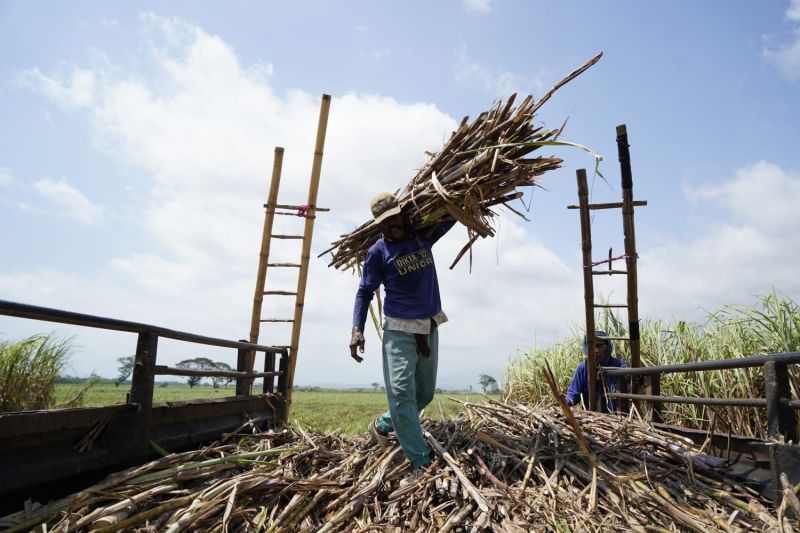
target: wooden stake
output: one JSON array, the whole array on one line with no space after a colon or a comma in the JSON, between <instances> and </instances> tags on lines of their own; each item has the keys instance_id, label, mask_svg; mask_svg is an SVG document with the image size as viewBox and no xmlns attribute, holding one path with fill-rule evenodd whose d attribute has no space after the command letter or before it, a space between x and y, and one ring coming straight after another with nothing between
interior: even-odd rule
<instances>
[{"instance_id":1,"label":"wooden stake","mask_svg":"<svg viewBox=\"0 0 800 533\"><path fill-rule=\"evenodd\" d=\"M289 355L290 356L287 380L287 416L290 408L301 326L306 287L313 230L315 218L308 216L305 220L305 224L300 271L298 279L296 303ZM312 206L312 213L316 205L321 171L321 167L331 98L330 95L323 94L321 104L311 177L307 204Z\"/></svg>"},{"instance_id":2,"label":"wooden stake","mask_svg":"<svg viewBox=\"0 0 800 533\"><path fill-rule=\"evenodd\" d=\"M591 265L592 259L591 227L586 172L584 168L576 170L580 212L582 243L582 266L584 281L584 285L587 357L587 376L589 396L589 410L597 410L596 371L596 365L594 347L595 338L594 301L593 279Z\"/></svg>"}]
</instances>

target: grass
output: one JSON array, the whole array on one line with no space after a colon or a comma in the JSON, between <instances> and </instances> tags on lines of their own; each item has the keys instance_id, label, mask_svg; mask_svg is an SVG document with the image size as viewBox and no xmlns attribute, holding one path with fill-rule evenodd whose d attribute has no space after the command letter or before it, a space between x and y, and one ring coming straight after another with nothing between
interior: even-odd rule
<instances>
[{"instance_id":1,"label":"grass","mask_svg":"<svg viewBox=\"0 0 800 533\"><path fill-rule=\"evenodd\" d=\"M216 398L234 395L234 386L215 388L203 385L191 388L187 385L171 384L162 388L158 382L154 389L153 398L154 402L164 402L206 398ZM125 403L127 394L131 388L128 382L117 387L112 384L98 384L92 387L84 396L82 406L89 407ZM79 385L59 384L56 387L56 393L60 402L72 396Z\"/></svg>"},{"instance_id":2,"label":"grass","mask_svg":"<svg viewBox=\"0 0 800 533\"><path fill-rule=\"evenodd\" d=\"M717 311L708 313L704 324L694 324L683 321L643 320L640 326L642 364L648 366L734 358L763 353L775 353L800 350L800 306L791 299L774 292L761 298L756 306L726 306ZM548 362L562 390L566 389L576 366L582 360L581 345L583 331L575 328L568 337L549 346L520 355L508 365L507 382L513 399L534 404L552 402L552 397L539 371L544 361ZM670 374L662 376L661 395L727 398L745 398L764 397L764 376L761 368ZM713 408L716 430L761 438L766 438L766 417L763 409L749 408ZM706 429L712 417L712 409L703 406L664 404L662 412L667 423ZM627 336L627 328L617 314L602 313L597 327L614 336ZM796 365L791 370L792 395L797 399L800 388L800 377ZM630 361L627 342L615 342L615 354Z\"/></svg>"},{"instance_id":3,"label":"grass","mask_svg":"<svg viewBox=\"0 0 800 533\"><path fill-rule=\"evenodd\" d=\"M67 363L72 351L71 339L58 339L53 335L36 335L16 342L6 341L0 343L0 412L46 409L56 407L55 382Z\"/></svg>"},{"instance_id":4,"label":"grass","mask_svg":"<svg viewBox=\"0 0 800 533\"><path fill-rule=\"evenodd\" d=\"M308 426L323 432L339 431L344 434L351 435L365 432L368 423L387 410L386 392L362 391L294 391L293 396L293 405L290 414L290 423ZM437 393L432 403L425 409L424 416L431 418L449 418L462 411L462 405L447 399L450 397L475 403L485 403L485 398L479 394L447 393Z\"/></svg>"},{"instance_id":5,"label":"grass","mask_svg":"<svg viewBox=\"0 0 800 533\"><path fill-rule=\"evenodd\" d=\"M386 393L379 391L316 390L295 390L293 394L293 404L290 416L290 424L311 427L322 432L339 432L346 435L352 435L365 432L368 423L387 409ZM154 402L161 402L230 396L234 394L234 387L221 387L217 389L203 385L190 388L185 385L170 384L166 387L157 386L154 390ZM437 393L431 405L426 409L425 416L438 419L441 415L439 404L448 418L461 411L461 404L451 401L448 397L480 404L485 401L481 394L445 393ZM108 384L97 384L87 391L84 397L84 406L97 406L124 403L129 387L124 384L119 387ZM75 385L58 384L55 389L57 398L61 401L74 395Z\"/></svg>"}]
</instances>

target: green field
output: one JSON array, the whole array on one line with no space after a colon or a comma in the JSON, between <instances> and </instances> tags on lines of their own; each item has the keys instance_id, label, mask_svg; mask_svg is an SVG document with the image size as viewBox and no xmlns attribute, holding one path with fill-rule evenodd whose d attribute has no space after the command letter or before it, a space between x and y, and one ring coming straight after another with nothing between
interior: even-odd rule
<instances>
[{"instance_id":1,"label":"green field","mask_svg":"<svg viewBox=\"0 0 800 533\"><path fill-rule=\"evenodd\" d=\"M369 421L385 411L387 407L385 391L315 390L295 390L293 394L293 403L290 415L290 423L312 428L326 433L339 431L347 435L363 433ZM192 388L184 385L170 384L165 387L156 386L154 390L154 402L160 402L231 396L235 393L233 387L222 387L215 389L210 386L199 386ZM436 395L433 402L423 415L433 418L442 417L442 410L447 418L461 411L461 404L447 398L451 397L464 401L483 403L485 398L479 394L444 393ZM84 397L83 406L99 406L125 402L128 387L124 385L117 387L106 384L97 384L89 389ZM74 396L80 389L79 385L58 384L56 388L57 403L61 403Z\"/></svg>"}]
</instances>

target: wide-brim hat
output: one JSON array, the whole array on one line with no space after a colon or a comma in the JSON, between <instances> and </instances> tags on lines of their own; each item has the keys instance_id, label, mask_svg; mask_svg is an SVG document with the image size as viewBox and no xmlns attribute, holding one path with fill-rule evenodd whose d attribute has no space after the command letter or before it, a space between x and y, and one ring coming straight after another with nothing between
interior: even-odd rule
<instances>
[{"instance_id":1,"label":"wide-brim hat","mask_svg":"<svg viewBox=\"0 0 800 533\"><path fill-rule=\"evenodd\" d=\"M377 194L372 200L370 206L375 223L380 223L388 218L401 213L402 211L396 198L393 194L386 192Z\"/></svg>"}]
</instances>

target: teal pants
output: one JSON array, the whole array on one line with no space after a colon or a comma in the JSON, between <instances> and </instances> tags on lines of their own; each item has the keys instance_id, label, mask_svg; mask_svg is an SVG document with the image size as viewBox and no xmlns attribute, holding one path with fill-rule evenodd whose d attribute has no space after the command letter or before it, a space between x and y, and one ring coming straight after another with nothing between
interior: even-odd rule
<instances>
[{"instance_id":1,"label":"teal pants","mask_svg":"<svg viewBox=\"0 0 800 533\"><path fill-rule=\"evenodd\" d=\"M388 399L389 410L378 419L378 428L385 432L394 431L405 454L414 467L424 466L430 463L429 450L423 436L419 418L420 411L432 401L435 391L438 360L438 331L433 327L427 338L430 353L430 357L425 357L418 352L414 334L383 329L383 370Z\"/></svg>"}]
</instances>

